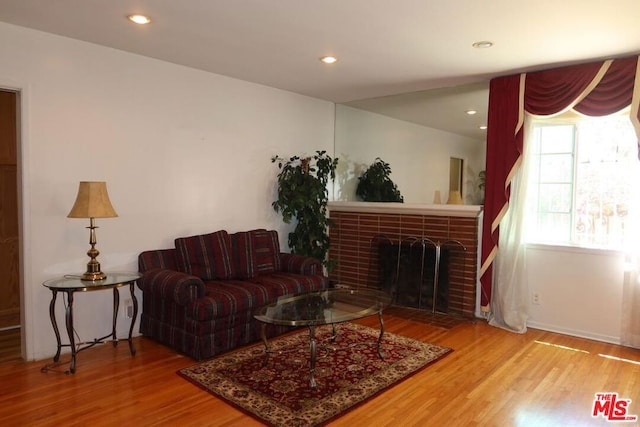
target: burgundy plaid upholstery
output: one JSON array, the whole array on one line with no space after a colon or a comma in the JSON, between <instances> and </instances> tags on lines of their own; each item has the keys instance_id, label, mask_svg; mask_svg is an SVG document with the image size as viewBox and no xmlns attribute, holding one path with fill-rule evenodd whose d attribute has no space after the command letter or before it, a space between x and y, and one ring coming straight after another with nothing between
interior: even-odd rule
<instances>
[{"instance_id":1,"label":"burgundy plaid upholstery","mask_svg":"<svg viewBox=\"0 0 640 427\"><path fill-rule=\"evenodd\" d=\"M236 273L236 278L241 279L247 279L254 278L257 274L255 250L251 240L251 234L248 232L238 232L230 235L232 258Z\"/></svg>"},{"instance_id":2,"label":"burgundy plaid upholstery","mask_svg":"<svg viewBox=\"0 0 640 427\"><path fill-rule=\"evenodd\" d=\"M213 233L201 235L175 239L175 245L177 250L178 266L180 270L188 274L199 277L203 280L228 279L235 278L235 270L231 256L231 244L229 235L226 231L222 230Z\"/></svg>"},{"instance_id":3,"label":"burgundy plaid upholstery","mask_svg":"<svg viewBox=\"0 0 640 427\"><path fill-rule=\"evenodd\" d=\"M164 249L162 250L154 250L142 252L138 258L138 267L140 272L144 272L154 268L160 268L164 269L177 270L177 266L175 256L177 252L173 249Z\"/></svg>"},{"instance_id":4,"label":"burgundy plaid upholstery","mask_svg":"<svg viewBox=\"0 0 640 427\"><path fill-rule=\"evenodd\" d=\"M256 229L249 232L251 235L253 245L255 249L256 267L259 274L270 273L281 270L281 265L279 256L280 250L277 231L273 230Z\"/></svg>"},{"instance_id":5,"label":"burgundy plaid upholstery","mask_svg":"<svg viewBox=\"0 0 640 427\"><path fill-rule=\"evenodd\" d=\"M316 259L309 257L295 254L285 253L280 253L280 263L283 271L305 275L323 275L323 268L321 263Z\"/></svg>"},{"instance_id":6,"label":"burgundy plaid upholstery","mask_svg":"<svg viewBox=\"0 0 640 427\"><path fill-rule=\"evenodd\" d=\"M297 255L279 253L278 232L263 230L229 234L218 232L215 240L221 252L225 244L235 278L227 279L204 280L194 274L178 271L181 257L179 248L149 251L140 254L138 262L142 278L137 282L143 293L140 332L198 360L204 359L260 339L261 324L252 316L256 309L276 300L279 296L326 288L329 282L322 272L322 264L317 260ZM211 240L206 241L205 235L186 238L180 243L188 256L196 252L209 253ZM271 337L289 330L287 327L267 325L267 336ZM205 270L210 267L197 266L191 271ZM218 264L212 268L217 275Z\"/></svg>"},{"instance_id":7,"label":"burgundy plaid upholstery","mask_svg":"<svg viewBox=\"0 0 640 427\"><path fill-rule=\"evenodd\" d=\"M195 276L173 270L165 269L153 269L148 271L142 276L138 282L140 289L153 291L160 299L171 301L182 306L187 304L195 299L202 298L205 294L205 286L202 280Z\"/></svg>"}]
</instances>

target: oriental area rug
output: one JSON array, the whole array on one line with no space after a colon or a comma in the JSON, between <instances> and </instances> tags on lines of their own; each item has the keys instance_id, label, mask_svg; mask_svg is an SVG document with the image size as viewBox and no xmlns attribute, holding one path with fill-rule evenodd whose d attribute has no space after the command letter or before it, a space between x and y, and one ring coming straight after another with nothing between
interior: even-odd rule
<instances>
[{"instance_id":1,"label":"oriental area rug","mask_svg":"<svg viewBox=\"0 0 640 427\"><path fill-rule=\"evenodd\" d=\"M337 336L333 342L331 325L316 328L317 358L315 368L316 388L310 387L309 364L310 360L309 332L306 328L269 340L271 352L265 366L265 348L262 342L178 371L179 375L259 420L273 426L308 426L319 425L333 419L405 379L448 354L451 349L388 333L384 334L381 347L384 359L379 359L376 346L379 330L351 323L336 325Z\"/></svg>"}]
</instances>

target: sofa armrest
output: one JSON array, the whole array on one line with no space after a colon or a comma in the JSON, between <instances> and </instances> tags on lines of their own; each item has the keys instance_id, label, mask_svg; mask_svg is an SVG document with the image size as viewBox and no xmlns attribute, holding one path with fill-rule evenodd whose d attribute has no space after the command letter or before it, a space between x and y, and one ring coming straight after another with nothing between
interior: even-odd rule
<instances>
[{"instance_id":1,"label":"sofa armrest","mask_svg":"<svg viewBox=\"0 0 640 427\"><path fill-rule=\"evenodd\" d=\"M138 281L138 285L144 293L150 293L159 298L172 300L177 304L183 306L205 295L205 289L203 281L197 277L173 270L156 268L143 273L142 277Z\"/></svg>"},{"instance_id":2,"label":"sofa armrest","mask_svg":"<svg viewBox=\"0 0 640 427\"><path fill-rule=\"evenodd\" d=\"M306 256L288 253L280 253L280 258L282 271L292 273L307 275L323 275L323 267L321 262L314 258Z\"/></svg>"}]
</instances>

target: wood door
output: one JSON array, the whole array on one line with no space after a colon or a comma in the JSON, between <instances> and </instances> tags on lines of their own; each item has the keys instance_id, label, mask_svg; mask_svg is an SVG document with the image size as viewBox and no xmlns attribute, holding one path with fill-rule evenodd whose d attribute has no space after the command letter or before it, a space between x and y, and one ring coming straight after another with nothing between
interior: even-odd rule
<instances>
[{"instance_id":1,"label":"wood door","mask_svg":"<svg viewBox=\"0 0 640 427\"><path fill-rule=\"evenodd\" d=\"M18 206L17 167L17 93L0 90L0 329L16 326L20 325L19 250Z\"/></svg>"}]
</instances>

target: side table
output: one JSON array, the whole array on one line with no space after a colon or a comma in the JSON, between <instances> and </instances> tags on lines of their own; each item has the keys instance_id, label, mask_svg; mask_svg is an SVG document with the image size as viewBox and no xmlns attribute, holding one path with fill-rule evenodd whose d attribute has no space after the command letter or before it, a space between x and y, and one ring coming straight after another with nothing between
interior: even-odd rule
<instances>
[{"instance_id":1,"label":"side table","mask_svg":"<svg viewBox=\"0 0 640 427\"><path fill-rule=\"evenodd\" d=\"M118 340L116 336L116 323L119 306L119 287L129 286L133 307L133 315L127 339L131 355L135 355L135 350L132 339L133 330L138 310L138 303L134 291L135 282L142 276L137 273L107 273L107 277L101 280L93 281L82 281L79 276L68 275L46 281L42 284L52 291L52 298L49 308L50 317L57 341L57 351L51 363L44 366L41 371L46 372L53 367L58 365L62 347L71 347L71 358L69 370L64 372L74 374L76 370L76 355L81 351L100 343L104 343L106 339L111 338L114 347L117 346ZM76 344L74 338L73 313L74 293L103 290L113 289L113 310L112 329L111 333L101 338L94 339L93 341ZM66 292L67 302L65 310L65 322L69 343L63 345L55 316L55 306L58 292Z\"/></svg>"}]
</instances>

